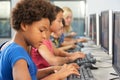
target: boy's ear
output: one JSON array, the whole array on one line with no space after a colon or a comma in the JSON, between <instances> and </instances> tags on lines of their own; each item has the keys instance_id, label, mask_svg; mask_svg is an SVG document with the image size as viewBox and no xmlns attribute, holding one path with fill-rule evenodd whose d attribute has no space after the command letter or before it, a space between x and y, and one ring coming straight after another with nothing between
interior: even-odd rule
<instances>
[{"instance_id":1,"label":"boy's ear","mask_svg":"<svg viewBox=\"0 0 120 80\"><path fill-rule=\"evenodd\" d=\"M28 27L26 24L22 23L20 24L21 28L22 31L26 31Z\"/></svg>"}]
</instances>

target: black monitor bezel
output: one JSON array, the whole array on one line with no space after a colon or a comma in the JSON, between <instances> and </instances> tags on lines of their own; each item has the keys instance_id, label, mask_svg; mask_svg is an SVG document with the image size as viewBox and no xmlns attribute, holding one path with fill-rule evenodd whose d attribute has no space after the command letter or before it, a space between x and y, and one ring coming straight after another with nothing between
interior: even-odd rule
<instances>
[{"instance_id":1,"label":"black monitor bezel","mask_svg":"<svg viewBox=\"0 0 120 80\"><path fill-rule=\"evenodd\" d=\"M119 77L120 79L120 69L118 69L117 65L113 63L115 63L114 59L115 61L115 52L114 54L115 46L114 48L115 44L115 39L114 41L115 37L115 34L113 34L113 50L112 54L113 52L112 56L113 54L112 59L112 65L114 69L117 73L117 74ZM115 33L115 19L117 14L119 14L120 16L120 12L114 12L114 19L113 26L114 24L113 33Z\"/></svg>"}]
</instances>

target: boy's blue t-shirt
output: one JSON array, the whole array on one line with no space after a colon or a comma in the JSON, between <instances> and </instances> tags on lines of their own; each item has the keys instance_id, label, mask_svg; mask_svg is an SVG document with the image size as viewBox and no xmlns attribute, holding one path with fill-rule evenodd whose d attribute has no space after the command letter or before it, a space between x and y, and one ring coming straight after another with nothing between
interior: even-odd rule
<instances>
[{"instance_id":1,"label":"boy's blue t-shirt","mask_svg":"<svg viewBox=\"0 0 120 80\"><path fill-rule=\"evenodd\" d=\"M25 49L19 45L13 42L14 43L9 44L6 48L0 51L0 80L13 80L12 71L14 65L18 60L22 59L26 60L26 61L28 65L28 67L32 80L37 80L36 75L37 69L31 58Z\"/></svg>"}]
</instances>

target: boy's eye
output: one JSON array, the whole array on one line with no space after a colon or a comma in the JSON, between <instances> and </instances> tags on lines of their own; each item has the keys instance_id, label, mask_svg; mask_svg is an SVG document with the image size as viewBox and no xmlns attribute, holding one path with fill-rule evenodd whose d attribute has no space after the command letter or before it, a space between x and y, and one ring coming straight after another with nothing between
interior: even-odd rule
<instances>
[{"instance_id":1,"label":"boy's eye","mask_svg":"<svg viewBox=\"0 0 120 80\"><path fill-rule=\"evenodd\" d=\"M40 30L40 32L43 32L43 30Z\"/></svg>"},{"instance_id":2,"label":"boy's eye","mask_svg":"<svg viewBox=\"0 0 120 80\"><path fill-rule=\"evenodd\" d=\"M41 28L40 32L42 32L46 30L42 30Z\"/></svg>"},{"instance_id":3,"label":"boy's eye","mask_svg":"<svg viewBox=\"0 0 120 80\"><path fill-rule=\"evenodd\" d=\"M48 31L48 29L41 29L40 32Z\"/></svg>"}]
</instances>

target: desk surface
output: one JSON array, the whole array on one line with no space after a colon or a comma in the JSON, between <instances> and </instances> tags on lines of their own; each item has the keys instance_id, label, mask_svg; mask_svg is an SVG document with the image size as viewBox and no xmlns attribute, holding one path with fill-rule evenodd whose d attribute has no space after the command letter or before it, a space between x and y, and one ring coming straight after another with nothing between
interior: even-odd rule
<instances>
[{"instance_id":1,"label":"desk surface","mask_svg":"<svg viewBox=\"0 0 120 80\"><path fill-rule=\"evenodd\" d=\"M87 53L91 53L96 59L97 61L95 65L96 66L99 68L96 70L92 70L92 72L96 80L110 80L110 79L118 77L118 76L111 75L110 73L115 73L115 72L112 66L112 56L107 54L106 52L105 52L99 47L94 48L89 46L90 47L86 46L88 47L84 47L84 48L80 50L83 52L87 54ZM113 79L116 80L120 80L118 79Z\"/></svg>"}]
</instances>

